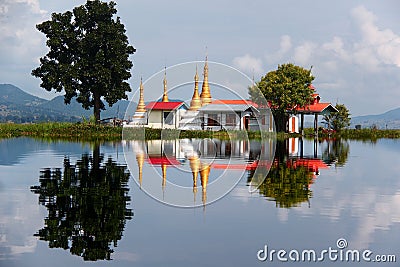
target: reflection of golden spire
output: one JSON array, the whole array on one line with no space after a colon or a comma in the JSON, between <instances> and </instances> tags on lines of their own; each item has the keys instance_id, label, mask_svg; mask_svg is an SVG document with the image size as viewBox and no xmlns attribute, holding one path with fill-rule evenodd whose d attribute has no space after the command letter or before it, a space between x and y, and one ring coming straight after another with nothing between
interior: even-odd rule
<instances>
[{"instance_id":1,"label":"reflection of golden spire","mask_svg":"<svg viewBox=\"0 0 400 267\"><path fill-rule=\"evenodd\" d=\"M144 158L144 153L136 153L136 158L139 170L139 183L141 189L142 183L143 170Z\"/></svg>"},{"instance_id":2,"label":"reflection of golden spire","mask_svg":"<svg viewBox=\"0 0 400 267\"><path fill-rule=\"evenodd\" d=\"M194 202L196 198L197 188L197 179L200 168L200 159L196 156L189 157L191 172L192 170L193 180L193 186Z\"/></svg>"},{"instance_id":3,"label":"reflection of golden spire","mask_svg":"<svg viewBox=\"0 0 400 267\"><path fill-rule=\"evenodd\" d=\"M165 66L164 78L163 82L164 88L163 96L162 98L162 102L169 102L167 92L167 85L166 72L166 68Z\"/></svg>"},{"instance_id":4,"label":"reflection of golden spire","mask_svg":"<svg viewBox=\"0 0 400 267\"><path fill-rule=\"evenodd\" d=\"M136 111L137 112L146 112L145 108L144 95L144 89L142 81L142 77L140 83L140 96Z\"/></svg>"},{"instance_id":5,"label":"reflection of golden spire","mask_svg":"<svg viewBox=\"0 0 400 267\"><path fill-rule=\"evenodd\" d=\"M202 103L202 102L199 95L198 90L198 84L199 78L197 70L197 65L196 68L196 73L194 77L195 85L194 91L191 102L190 103L190 110L195 111L196 111L201 107Z\"/></svg>"},{"instance_id":6,"label":"reflection of golden spire","mask_svg":"<svg viewBox=\"0 0 400 267\"><path fill-rule=\"evenodd\" d=\"M203 205L205 205L207 200L207 186L209 177L210 169L210 165L206 163L202 163L201 165L200 174L202 190L202 199Z\"/></svg>"},{"instance_id":7,"label":"reflection of golden spire","mask_svg":"<svg viewBox=\"0 0 400 267\"><path fill-rule=\"evenodd\" d=\"M208 56L206 55L205 63L204 68L204 74L203 72L204 77L202 87L202 92L200 96L202 101L202 106L206 105L210 103L211 103L212 99L208 82Z\"/></svg>"},{"instance_id":8,"label":"reflection of golden spire","mask_svg":"<svg viewBox=\"0 0 400 267\"><path fill-rule=\"evenodd\" d=\"M163 164L161 165L162 169L162 188L163 192L164 192L166 185L166 179L167 165L165 164Z\"/></svg>"}]
</instances>

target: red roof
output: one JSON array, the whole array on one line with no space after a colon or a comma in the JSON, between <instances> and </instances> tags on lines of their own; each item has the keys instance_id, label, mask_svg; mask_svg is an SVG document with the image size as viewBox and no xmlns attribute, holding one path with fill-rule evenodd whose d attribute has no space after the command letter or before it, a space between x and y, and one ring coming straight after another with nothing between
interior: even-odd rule
<instances>
[{"instance_id":1,"label":"red roof","mask_svg":"<svg viewBox=\"0 0 400 267\"><path fill-rule=\"evenodd\" d=\"M306 112L314 113L318 113L322 112L330 106L330 109L337 110L330 104L332 103L314 103L316 104L306 105L305 107L301 108L298 108L297 106L296 110L301 112L308 113Z\"/></svg>"},{"instance_id":2,"label":"red roof","mask_svg":"<svg viewBox=\"0 0 400 267\"><path fill-rule=\"evenodd\" d=\"M252 106L257 108L258 106L258 105L250 100L245 100L239 99L237 100L215 100L210 103L213 104L219 104L236 105L252 105Z\"/></svg>"},{"instance_id":3,"label":"red roof","mask_svg":"<svg viewBox=\"0 0 400 267\"><path fill-rule=\"evenodd\" d=\"M180 106L185 103L182 101L179 101L175 102L151 102L147 104L145 108L147 109L156 110L174 110L180 107Z\"/></svg>"}]
</instances>

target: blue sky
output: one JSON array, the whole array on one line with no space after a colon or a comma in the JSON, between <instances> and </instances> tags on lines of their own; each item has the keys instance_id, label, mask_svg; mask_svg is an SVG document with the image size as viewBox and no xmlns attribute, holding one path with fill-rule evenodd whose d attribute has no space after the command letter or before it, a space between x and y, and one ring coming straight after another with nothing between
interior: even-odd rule
<instances>
[{"instance_id":1,"label":"blue sky","mask_svg":"<svg viewBox=\"0 0 400 267\"><path fill-rule=\"evenodd\" d=\"M134 63L130 83L134 92L138 87L141 76L145 80L165 67L189 61L203 60L207 46L209 60L232 66L250 76L254 75L256 80L269 71L276 69L278 64L291 62L306 68L313 66L314 84L324 101L339 102L347 105L353 115L377 114L400 106L400 16L400 3L396 1L367 1L339 0L334 2L322 1L291 1L287 0L279 1L230 1L226 0L216 1L146 1L116 0L118 13L125 25L130 43L138 50L131 58ZM30 75L31 70L38 66L38 59L46 53L45 37L35 29L35 25L49 18L52 12L63 12L87 1L81 0L58 1L46 0L0 0L0 83L12 83L28 92L48 99L54 97L56 93L48 93L39 87L40 81ZM146 97L151 98L154 89L148 89ZM199 75L203 71L199 65Z\"/></svg>"}]
</instances>

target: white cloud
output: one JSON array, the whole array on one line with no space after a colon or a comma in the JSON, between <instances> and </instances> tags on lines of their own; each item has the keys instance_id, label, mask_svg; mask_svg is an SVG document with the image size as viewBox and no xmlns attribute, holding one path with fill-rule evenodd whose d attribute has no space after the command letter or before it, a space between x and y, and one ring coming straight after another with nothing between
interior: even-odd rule
<instances>
[{"instance_id":1,"label":"white cloud","mask_svg":"<svg viewBox=\"0 0 400 267\"><path fill-rule=\"evenodd\" d=\"M374 69L383 64L394 65L400 68L400 35L396 34L390 29L380 29L376 24L377 17L363 6L358 6L352 10L352 15L360 29L362 40L354 44L354 58L355 62L361 65L365 65L366 67Z\"/></svg>"},{"instance_id":2,"label":"white cloud","mask_svg":"<svg viewBox=\"0 0 400 267\"><path fill-rule=\"evenodd\" d=\"M248 54L246 54L243 56L235 57L233 60L233 65L240 70L248 73L261 74L263 73L262 62L262 60L258 58L252 56Z\"/></svg>"},{"instance_id":3,"label":"white cloud","mask_svg":"<svg viewBox=\"0 0 400 267\"><path fill-rule=\"evenodd\" d=\"M332 41L324 43L321 47L323 50L334 53L333 54L333 57L341 59L347 61L349 57L348 52L345 50L344 45L342 38L335 36Z\"/></svg>"},{"instance_id":4,"label":"white cloud","mask_svg":"<svg viewBox=\"0 0 400 267\"><path fill-rule=\"evenodd\" d=\"M311 59L313 59L313 55L315 50L317 49L318 45L312 42L308 41L306 41L301 45L295 48L295 50L294 59L297 64L306 65L310 64L310 62L312 63Z\"/></svg>"},{"instance_id":5,"label":"white cloud","mask_svg":"<svg viewBox=\"0 0 400 267\"><path fill-rule=\"evenodd\" d=\"M272 54L266 54L265 58L268 63L272 63L273 62L282 60L283 57L288 53L289 53L292 47L292 41L290 36L288 35L282 35L280 39L280 45L279 50Z\"/></svg>"},{"instance_id":6,"label":"white cloud","mask_svg":"<svg viewBox=\"0 0 400 267\"><path fill-rule=\"evenodd\" d=\"M43 37L35 28L36 24L44 20L46 14L46 11L40 9L40 6L38 0L0 0L0 43L2 44L2 48L0 51L0 55L2 59L1 65L8 67L10 67L10 62L13 66L20 65L31 64L37 61L37 55L43 51L43 46L42 41Z\"/></svg>"},{"instance_id":7,"label":"white cloud","mask_svg":"<svg viewBox=\"0 0 400 267\"><path fill-rule=\"evenodd\" d=\"M287 35L283 35L281 38L280 45L280 50L277 52L281 55L283 55L287 53L292 47L291 37Z\"/></svg>"}]
</instances>

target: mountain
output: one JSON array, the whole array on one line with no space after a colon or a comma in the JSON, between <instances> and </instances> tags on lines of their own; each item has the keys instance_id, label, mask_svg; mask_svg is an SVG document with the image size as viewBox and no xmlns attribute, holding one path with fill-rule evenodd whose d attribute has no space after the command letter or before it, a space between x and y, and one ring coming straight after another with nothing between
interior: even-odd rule
<instances>
[{"instance_id":1,"label":"mountain","mask_svg":"<svg viewBox=\"0 0 400 267\"><path fill-rule=\"evenodd\" d=\"M50 100L43 99L32 95L13 85L7 84L0 84L0 122L5 122L10 121L18 123L46 121L70 121L74 122L82 120L82 117L90 117L93 113L93 109L87 110L83 109L82 106L73 99L69 105L64 105L64 96L58 96ZM113 117L123 118L130 101L120 100L110 108L106 103L106 110L101 112L101 119ZM136 107L136 103L131 103L130 108L132 115Z\"/></svg>"},{"instance_id":2,"label":"mountain","mask_svg":"<svg viewBox=\"0 0 400 267\"><path fill-rule=\"evenodd\" d=\"M354 117L351 120L351 127L354 128L356 124L357 125L361 125L362 128L370 128L375 126L380 129L400 129L400 108L396 108L396 109L391 110L381 114L375 115L369 115Z\"/></svg>"},{"instance_id":3,"label":"mountain","mask_svg":"<svg viewBox=\"0 0 400 267\"><path fill-rule=\"evenodd\" d=\"M26 106L37 106L47 101L47 100L40 98L34 96L29 94L17 87L13 85L9 84L0 84L0 105L4 105L11 104Z\"/></svg>"}]
</instances>

